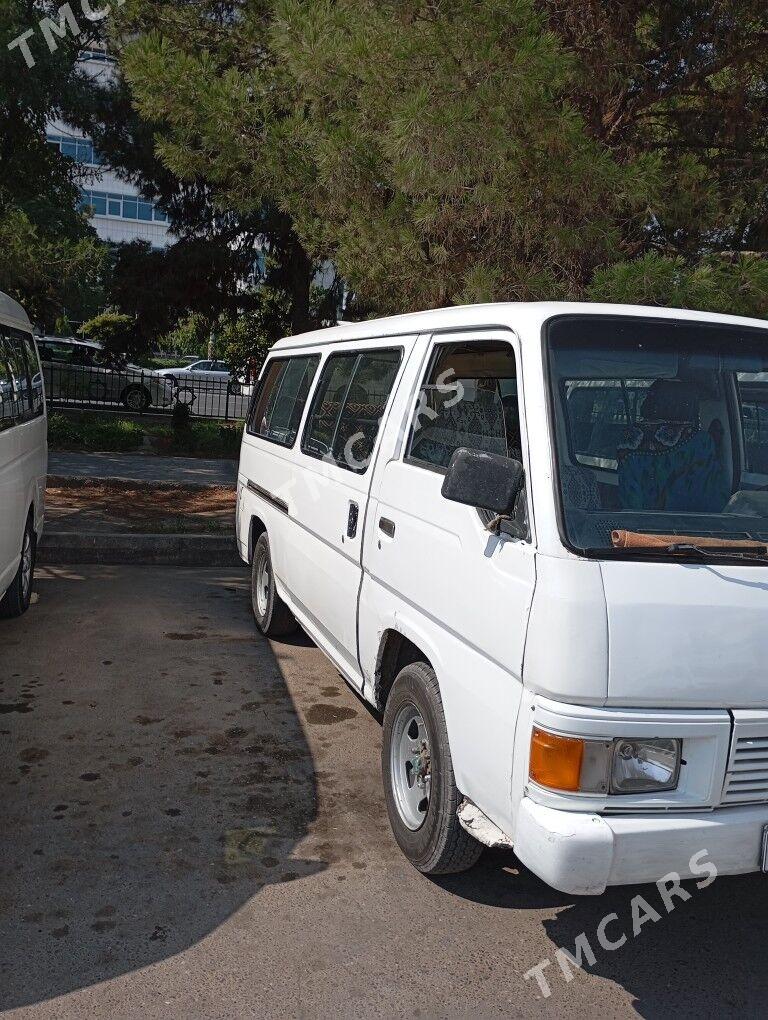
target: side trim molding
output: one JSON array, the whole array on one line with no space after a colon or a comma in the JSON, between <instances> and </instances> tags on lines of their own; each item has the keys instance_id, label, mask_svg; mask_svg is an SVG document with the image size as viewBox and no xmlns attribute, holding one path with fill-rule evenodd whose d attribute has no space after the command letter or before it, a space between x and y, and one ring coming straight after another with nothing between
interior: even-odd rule
<instances>
[{"instance_id":1,"label":"side trim molding","mask_svg":"<svg viewBox=\"0 0 768 1020\"><path fill-rule=\"evenodd\" d=\"M283 500L273 495L269 492L249 479L247 483L248 489L285 514L289 515L289 508L287 503Z\"/></svg>"}]
</instances>

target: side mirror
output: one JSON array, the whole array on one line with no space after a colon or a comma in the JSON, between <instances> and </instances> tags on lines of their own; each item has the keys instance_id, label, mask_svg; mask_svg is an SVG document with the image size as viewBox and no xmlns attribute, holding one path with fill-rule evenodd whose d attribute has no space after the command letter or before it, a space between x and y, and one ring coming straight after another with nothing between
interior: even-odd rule
<instances>
[{"instance_id":1,"label":"side mirror","mask_svg":"<svg viewBox=\"0 0 768 1020\"><path fill-rule=\"evenodd\" d=\"M524 486L524 468L520 462L503 456L464 448L454 451L440 492L446 499L503 515L512 513L518 496Z\"/></svg>"}]
</instances>

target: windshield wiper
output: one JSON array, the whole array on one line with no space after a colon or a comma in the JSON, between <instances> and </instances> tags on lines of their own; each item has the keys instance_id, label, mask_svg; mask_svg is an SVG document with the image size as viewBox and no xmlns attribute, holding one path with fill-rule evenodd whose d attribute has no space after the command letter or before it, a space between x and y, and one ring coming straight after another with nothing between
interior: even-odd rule
<instances>
[{"instance_id":1,"label":"windshield wiper","mask_svg":"<svg viewBox=\"0 0 768 1020\"><path fill-rule=\"evenodd\" d=\"M756 545L745 550L743 546L720 545L707 547L688 542L673 543L664 545L660 544L652 546L598 547L585 549L584 553L591 556L636 557L658 558L668 555L684 558L716 561L725 559L755 562L765 561L768 565L768 546Z\"/></svg>"},{"instance_id":2,"label":"windshield wiper","mask_svg":"<svg viewBox=\"0 0 768 1020\"><path fill-rule=\"evenodd\" d=\"M724 557L753 560L765 559L768 554L768 545L763 546L757 545L746 550L743 546L725 544L707 547L687 542L673 543L665 548L661 547L662 551L677 554L693 554L705 559L716 559Z\"/></svg>"}]
</instances>

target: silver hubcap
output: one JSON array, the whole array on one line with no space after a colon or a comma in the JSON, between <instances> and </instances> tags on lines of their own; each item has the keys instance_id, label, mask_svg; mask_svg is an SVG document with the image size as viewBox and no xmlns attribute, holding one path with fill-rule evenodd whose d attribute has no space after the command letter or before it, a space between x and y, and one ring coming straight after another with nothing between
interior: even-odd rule
<instances>
[{"instance_id":1,"label":"silver hubcap","mask_svg":"<svg viewBox=\"0 0 768 1020\"><path fill-rule=\"evenodd\" d=\"M267 558L263 556L260 561L257 568L255 592L257 608L260 616L262 617L266 616L269 603L269 595L271 580L269 565Z\"/></svg>"},{"instance_id":2,"label":"silver hubcap","mask_svg":"<svg viewBox=\"0 0 768 1020\"><path fill-rule=\"evenodd\" d=\"M400 816L408 828L415 831L423 824L428 811L431 788L431 763L429 735L422 717L415 705L409 704L401 708L394 722L390 756L390 768L394 797Z\"/></svg>"},{"instance_id":3,"label":"silver hubcap","mask_svg":"<svg viewBox=\"0 0 768 1020\"><path fill-rule=\"evenodd\" d=\"M136 410L142 409L144 402L144 395L140 391L134 390L129 392L127 399L127 403L130 408Z\"/></svg>"},{"instance_id":4,"label":"silver hubcap","mask_svg":"<svg viewBox=\"0 0 768 1020\"><path fill-rule=\"evenodd\" d=\"M29 597L31 589L33 572L32 553L32 539L30 533L26 532L24 538L22 553L21 568L21 573L22 595L25 603Z\"/></svg>"}]
</instances>

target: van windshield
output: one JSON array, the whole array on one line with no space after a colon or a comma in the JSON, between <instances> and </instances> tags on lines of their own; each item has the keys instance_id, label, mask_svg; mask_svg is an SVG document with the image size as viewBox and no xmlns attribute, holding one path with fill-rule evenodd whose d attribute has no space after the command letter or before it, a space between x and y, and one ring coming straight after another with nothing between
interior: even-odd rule
<instances>
[{"instance_id":1,"label":"van windshield","mask_svg":"<svg viewBox=\"0 0 768 1020\"><path fill-rule=\"evenodd\" d=\"M691 552L744 556L760 549L763 560L768 539L768 330L701 322L596 316L562 316L552 320L547 327L548 357L563 538L568 546L580 552L622 551Z\"/></svg>"}]
</instances>

